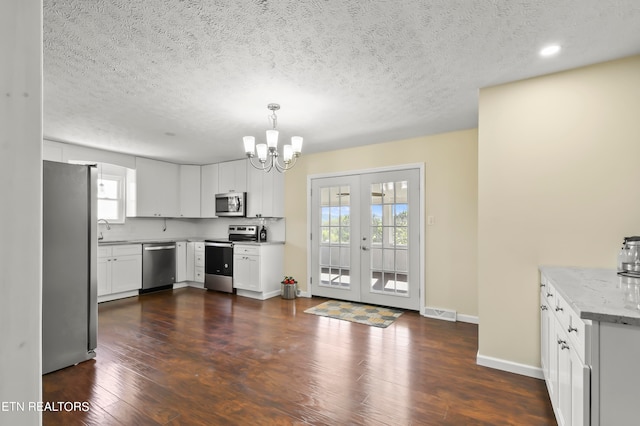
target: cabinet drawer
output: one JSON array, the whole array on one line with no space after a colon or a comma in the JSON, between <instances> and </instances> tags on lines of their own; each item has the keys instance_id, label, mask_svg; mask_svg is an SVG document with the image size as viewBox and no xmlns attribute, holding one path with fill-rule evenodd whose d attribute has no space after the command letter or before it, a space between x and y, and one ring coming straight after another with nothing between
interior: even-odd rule
<instances>
[{"instance_id":1,"label":"cabinet drawer","mask_svg":"<svg viewBox=\"0 0 640 426\"><path fill-rule=\"evenodd\" d=\"M131 244L129 245L116 245L112 246L112 256L142 255L142 246L139 244Z\"/></svg>"},{"instance_id":2,"label":"cabinet drawer","mask_svg":"<svg viewBox=\"0 0 640 426\"><path fill-rule=\"evenodd\" d=\"M254 255L256 256L260 254L260 248L257 246L251 246L235 245L234 248L234 256L235 254L248 255Z\"/></svg>"},{"instance_id":3,"label":"cabinet drawer","mask_svg":"<svg viewBox=\"0 0 640 426\"><path fill-rule=\"evenodd\" d=\"M204 267L204 253L200 253L196 252L194 262L196 267Z\"/></svg>"},{"instance_id":4,"label":"cabinet drawer","mask_svg":"<svg viewBox=\"0 0 640 426\"><path fill-rule=\"evenodd\" d=\"M204 252L204 242L195 242L194 244L195 252L200 251Z\"/></svg>"},{"instance_id":5,"label":"cabinet drawer","mask_svg":"<svg viewBox=\"0 0 640 426\"><path fill-rule=\"evenodd\" d=\"M198 282L204 283L204 268L202 267L196 267L194 273L194 279L197 283Z\"/></svg>"}]
</instances>

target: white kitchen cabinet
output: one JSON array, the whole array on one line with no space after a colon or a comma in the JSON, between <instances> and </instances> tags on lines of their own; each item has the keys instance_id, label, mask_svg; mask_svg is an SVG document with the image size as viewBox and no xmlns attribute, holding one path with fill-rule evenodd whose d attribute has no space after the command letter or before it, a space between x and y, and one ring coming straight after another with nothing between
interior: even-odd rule
<instances>
[{"instance_id":1,"label":"white kitchen cabinet","mask_svg":"<svg viewBox=\"0 0 640 426\"><path fill-rule=\"evenodd\" d=\"M194 281L198 283L204 283L204 279L205 255L204 242L194 242Z\"/></svg>"},{"instance_id":2,"label":"white kitchen cabinet","mask_svg":"<svg viewBox=\"0 0 640 426\"><path fill-rule=\"evenodd\" d=\"M128 244L124 245L103 246L98 248L98 266L97 270L98 288L98 300L99 302L137 295L142 285L142 248L141 244Z\"/></svg>"},{"instance_id":3,"label":"white kitchen cabinet","mask_svg":"<svg viewBox=\"0 0 640 426\"><path fill-rule=\"evenodd\" d=\"M268 173L248 165L247 168L247 217L284 217L284 177L283 173L273 171Z\"/></svg>"},{"instance_id":4,"label":"white kitchen cabinet","mask_svg":"<svg viewBox=\"0 0 640 426\"><path fill-rule=\"evenodd\" d=\"M234 286L238 295L263 300L280 295L280 284L283 278L283 260L284 244L234 244L233 278Z\"/></svg>"},{"instance_id":5,"label":"white kitchen cabinet","mask_svg":"<svg viewBox=\"0 0 640 426\"><path fill-rule=\"evenodd\" d=\"M563 426L584 425L589 423L590 416L589 412L591 392L590 387L590 368L584 363L591 360L591 350L585 346L585 334L591 331L591 321L586 323L578 317L554 286L543 277L541 285L541 318L540 322L541 336L541 365L558 425Z\"/></svg>"},{"instance_id":6,"label":"white kitchen cabinet","mask_svg":"<svg viewBox=\"0 0 640 426\"><path fill-rule=\"evenodd\" d=\"M200 216L203 218L212 218L216 217L215 212L215 194L219 193L219 186L218 182L219 168L218 164L211 164L207 165L201 166L201 182L200 207L201 205Z\"/></svg>"},{"instance_id":7,"label":"white kitchen cabinet","mask_svg":"<svg viewBox=\"0 0 640 426\"><path fill-rule=\"evenodd\" d=\"M179 217L198 218L201 216L201 167L196 165L179 165Z\"/></svg>"},{"instance_id":8,"label":"white kitchen cabinet","mask_svg":"<svg viewBox=\"0 0 640 426\"><path fill-rule=\"evenodd\" d=\"M242 251L242 253L234 254L233 264L234 274L233 278L234 282L234 287L237 289L249 290L255 292L262 292L262 281L260 275L260 262L259 247L254 247L244 248L244 247L239 250L234 250L234 252Z\"/></svg>"},{"instance_id":9,"label":"white kitchen cabinet","mask_svg":"<svg viewBox=\"0 0 640 426\"><path fill-rule=\"evenodd\" d=\"M220 163L218 163L218 189L219 193L238 192L247 192L247 159L238 160Z\"/></svg>"},{"instance_id":10,"label":"white kitchen cabinet","mask_svg":"<svg viewBox=\"0 0 640 426\"><path fill-rule=\"evenodd\" d=\"M182 282L187 280L187 241L176 241L176 282Z\"/></svg>"},{"instance_id":11,"label":"white kitchen cabinet","mask_svg":"<svg viewBox=\"0 0 640 426\"><path fill-rule=\"evenodd\" d=\"M135 182L128 182L129 191L134 193L128 195L127 216L148 217L177 217L179 209L179 168L177 164L136 157L136 174L128 174L128 180L135 178Z\"/></svg>"}]
</instances>

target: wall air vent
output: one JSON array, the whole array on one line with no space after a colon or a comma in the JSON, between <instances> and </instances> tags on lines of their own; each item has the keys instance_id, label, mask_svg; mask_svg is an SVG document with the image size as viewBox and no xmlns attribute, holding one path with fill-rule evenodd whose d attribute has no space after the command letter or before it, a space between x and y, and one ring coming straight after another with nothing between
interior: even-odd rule
<instances>
[{"instance_id":1,"label":"wall air vent","mask_svg":"<svg viewBox=\"0 0 640 426\"><path fill-rule=\"evenodd\" d=\"M455 322L457 321L457 315L456 311L444 309L435 308L431 307L426 307L424 312L424 316L426 317L443 320Z\"/></svg>"}]
</instances>

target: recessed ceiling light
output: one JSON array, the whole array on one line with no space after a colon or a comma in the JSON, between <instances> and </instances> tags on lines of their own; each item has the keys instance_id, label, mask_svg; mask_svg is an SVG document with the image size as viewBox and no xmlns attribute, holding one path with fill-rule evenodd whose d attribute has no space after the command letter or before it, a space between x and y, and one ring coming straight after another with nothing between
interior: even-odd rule
<instances>
[{"instance_id":1,"label":"recessed ceiling light","mask_svg":"<svg viewBox=\"0 0 640 426\"><path fill-rule=\"evenodd\" d=\"M558 45L549 45L540 50L540 53L539 51L540 56L547 57L552 56L558 53L561 49L562 48Z\"/></svg>"}]
</instances>

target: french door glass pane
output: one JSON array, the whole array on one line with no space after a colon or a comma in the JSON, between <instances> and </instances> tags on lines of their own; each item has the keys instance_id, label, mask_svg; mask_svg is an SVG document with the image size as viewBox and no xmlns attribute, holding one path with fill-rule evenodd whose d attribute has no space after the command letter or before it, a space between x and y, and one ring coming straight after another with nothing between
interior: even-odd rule
<instances>
[{"instance_id":1,"label":"french door glass pane","mask_svg":"<svg viewBox=\"0 0 640 426\"><path fill-rule=\"evenodd\" d=\"M321 188L320 193L320 262L320 286L349 289L351 284L350 279L350 190L350 186L334 186Z\"/></svg>"},{"instance_id":2,"label":"french door glass pane","mask_svg":"<svg viewBox=\"0 0 640 426\"><path fill-rule=\"evenodd\" d=\"M371 184L371 215L370 220L371 252L371 292L404 296L408 296L408 219L409 211L407 201L407 180L398 182L387 182Z\"/></svg>"}]
</instances>

